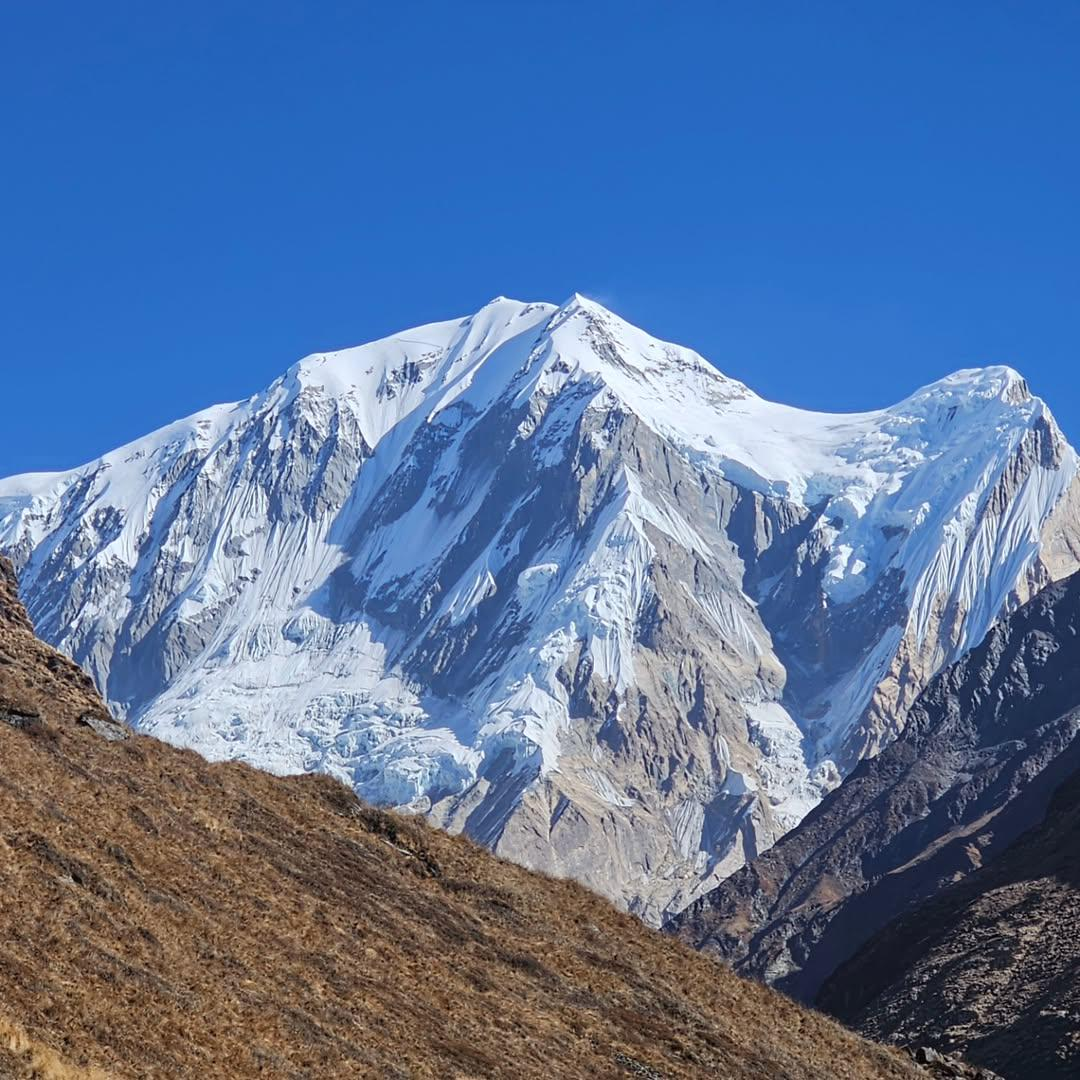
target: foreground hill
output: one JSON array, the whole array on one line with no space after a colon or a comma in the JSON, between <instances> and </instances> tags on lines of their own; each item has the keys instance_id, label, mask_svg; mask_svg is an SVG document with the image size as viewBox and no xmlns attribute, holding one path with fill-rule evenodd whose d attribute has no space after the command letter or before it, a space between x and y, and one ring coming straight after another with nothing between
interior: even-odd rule
<instances>
[{"instance_id":1,"label":"foreground hill","mask_svg":"<svg viewBox=\"0 0 1080 1080\"><path fill-rule=\"evenodd\" d=\"M818 998L820 1005L873 1036L961 1049L970 1060L984 1063L1006 1076L1034 1080L1070 1080L1080 1073L1080 770L1057 791L1044 822L1016 842L994 862L889 925L829 979Z\"/></svg>"},{"instance_id":2,"label":"foreground hill","mask_svg":"<svg viewBox=\"0 0 1080 1080\"><path fill-rule=\"evenodd\" d=\"M13 1077L543 1077L905 1078L914 1067L769 990L734 976L571 882L552 880L503 862L469 841L360 804L349 790L328 777L277 778L240 764L214 764L114 724L82 671L32 637L7 564L0 565L0 1076Z\"/></svg>"},{"instance_id":3,"label":"foreground hill","mask_svg":"<svg viewBox=\"0 0 1080 1080\"><path fill-rule=\"evenodd\" d=\"M980 640L1001 611L1079 565L1078 462L1046 406L1010 368L959 371L886 408L845 416L810 412L766 401L688 349L652 337L586 298L558 306L498 299L469 317L416 328L366 346L308 357L252 399L199 412L69 472L0 479L0 551L14 558L38 632L92 673L116 713L144 731L216 759L239 758L276 772L329 771L370 802L408 808L530 867L577 878L654 923L685 906L790 828L863 757L891 741L928 678Z\"/></svg>"},{"instance_id":4,"label":"foreground hill","mask_svg":"<svg viewBox=\"0 0 1080 1080\"><path fill-rule=\"evenodd\" d=\"M906 1040L932 1036L1011 1076L1075 1076L1080 1042L1080 1013L1076 1009L1077 798L1080 781L1080 574L1049 587L992 629L983 643L933 681L911 710L904 733L877 758L864 762L797 829L671 923L679 937L806 1001L816 1001L877 1035Z\"/></svg>"}]
</instances>

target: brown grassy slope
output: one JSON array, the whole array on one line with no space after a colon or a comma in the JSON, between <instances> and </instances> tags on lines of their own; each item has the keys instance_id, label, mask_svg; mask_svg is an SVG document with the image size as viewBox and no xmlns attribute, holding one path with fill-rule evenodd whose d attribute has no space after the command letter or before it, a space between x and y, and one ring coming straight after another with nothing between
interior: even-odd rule
<instances>
[{"instance_id":1,"label":"brown grassy slope","mask_svg":"<svg viewBox=\"0 0 1080 1080\"><path fill-rule=\"evenodd\" d=\"M12 594L10 570L0 569L0 693L14 722L0 722L0 1027L18 1033L21 1049L0 1038L0 1075L74 1077L87 1065L124 1077L608 1077L899 1078L919 1075L898 1057L650 930L579 886L534 875L415 821L362 807L346 789L325 777L278 779L238 764L216 765L143 736L112 742L77 722L83 712L103 709L78 669L33 639ZM31 1056L58 1055L35 1072ZM20 720L37 710L40 722Z\"/></svg>"},{"instance_id":2,"label":"brown grassy slope","mask_svg":"<svg viewBox=\"0 0 1080 1080\"><path fill-rule=\"evenodd\" d=\"M102 1070L91 1067L85 1068L73 1065L50 1047L30 1037L21 1025L0 1017L0 1076L7 1080L109 1080L109 1074Z\"/></svg>"}]
</instances>

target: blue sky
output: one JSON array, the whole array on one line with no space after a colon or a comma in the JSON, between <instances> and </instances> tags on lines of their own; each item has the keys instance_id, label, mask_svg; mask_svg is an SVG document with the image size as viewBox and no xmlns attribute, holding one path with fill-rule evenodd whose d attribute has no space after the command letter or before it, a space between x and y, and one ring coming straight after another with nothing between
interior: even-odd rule
<instances>
[{"instance_id":1,"label":"blue sky","mask_svg":"<svg viewBox=\"0 0 1080 1080\"><path fill-rule=\"evenodd\" d=\"M885 404L960 366L1010 362L1047 398L1072 440L1080 440L1080 73L1080 5L1073 3L485 3L235 3L35 2L4 5L0 18L0 91L4 105L0 274L4 437L0 442L0 474L71 466L201 406L254 393L304 353L361 342L416 323L470 312L497 294L556 301L582 290L653 332L691 346L765 395L812 408L853 409Z\"/></svg>"}]
</instances>

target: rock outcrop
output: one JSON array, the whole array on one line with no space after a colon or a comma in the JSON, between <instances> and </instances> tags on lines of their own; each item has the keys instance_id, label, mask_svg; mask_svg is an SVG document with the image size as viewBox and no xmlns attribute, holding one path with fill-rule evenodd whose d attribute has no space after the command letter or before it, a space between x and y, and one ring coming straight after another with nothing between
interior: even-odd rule
<instances>
[{"instance_id":1,"label":"rock outcrop","mask_svg":"<svg viewBox=\"0 0 1080 1080\"><path fill-rule=\"evenodd\" d=\"M910 1051L912 1058L927 1073L938 1080L1003 1080L998 1074L984 1067L972 1065L953 1055L944 1054L931 1047L919 1046Z\"/></svg>"},{"instance_id":2,"label":"rock outcrop","mask_svg":"<svg viewBox=\"0 0 1080 1080\"><path fill-rule=\"evenodd\" d=\"M820 1006L874 1037L903 1042L929 1041L935 1047L954 1048L1010 1078L1029 1080L1067 1080L1080 1073L1080 769L1057 790L1044 820L991 862L887 925L828 979L817 999Z\"/></svg>"}]
</instances>

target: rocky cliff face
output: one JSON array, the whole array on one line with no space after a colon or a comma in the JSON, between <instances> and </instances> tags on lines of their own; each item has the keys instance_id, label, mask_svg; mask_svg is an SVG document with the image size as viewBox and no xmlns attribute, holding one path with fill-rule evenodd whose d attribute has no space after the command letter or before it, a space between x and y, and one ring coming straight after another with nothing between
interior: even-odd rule
<instances>
[{"instance_id":1,"label":"rocky cliff face","mask_svg":"<svg viewBox=\"0 0 1080 1080\"><path fill-rule=\"evenodd\" d=\"M113 720L89 676L78 665L35 638L30 620L17 592L17 582L13 567L7 559L0 557L0 723L19 730L36 731L41 729L43 709L62 708L77 724L105 732L112 737L123 738L124 728Z\"/></svg>"},{"instance_id":2,"label":"rocky cliff face","mask_svg":"<svg viewBox=\"0 0 1080 1080\"><path fill-rule=\"evenodd\" d=\"M852 985L836 969L895 917L993 860L1024 832L1043 819L1055 789L1080 766L1080 574L1049 587L990 631L983 643L936 678L911 708L904 732L876 758L865 761L792 832L674 920L671 927L682 939L725 958L741 971L777 985L802 1000L813 1001L825 979L834 978L827 1001L849 1003L867 1000L868 967ZM925 929L936 941L938 922Z\"/></svg>"},{"instance_id":3,"label":"rocky cliff face","mask_svg":"<svg viewBox=\"0 0 1080 1080\"><path fill-rule=\"evenodd\" d=\"M561 307L497 300L470 318L422 327L358 349L309 357L252 400L201 412L69 473L0 480L0 547L16 561L38 630L92 673L115 711L142 729L215 758L241 758L275 771L326 770L372 801L408 808L530 866L578 878L654 923L690 902L791 828L861 759L891 741L926 679L981 638L993 620L1046 581L1077 566L1077 461L1045 406L1009 368L959 372L886 410L836 417L768 403L688 350L654 339L579 296Z\"/></svg>"},{"instance_id":4,"label":"rocky cliff face","mask_svg":"<svg viewBox=\"0 0 1080 1080\"><path fill-rule=\"evenodd\" d=\"M862 1030L888 1040L952 1048L1006 1076L1036 1080L1066 1080L1080 1074L1080 830L1080 773L1079 769L1056 791L1044 820L986 866L890 923L830 977L819 995L819 1005ZM1062 646L1077 652L1075 640Z\"/></svg>"}]
</instances>

